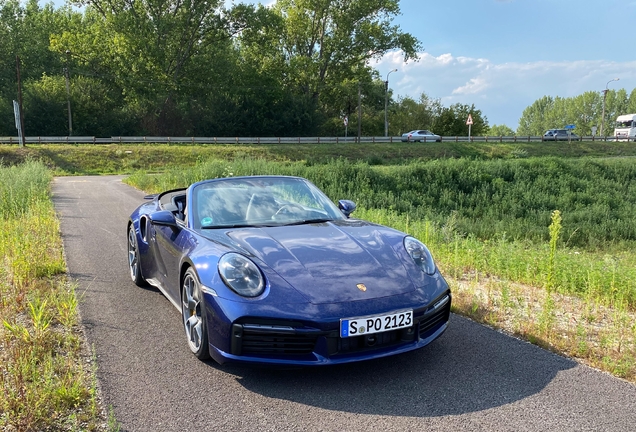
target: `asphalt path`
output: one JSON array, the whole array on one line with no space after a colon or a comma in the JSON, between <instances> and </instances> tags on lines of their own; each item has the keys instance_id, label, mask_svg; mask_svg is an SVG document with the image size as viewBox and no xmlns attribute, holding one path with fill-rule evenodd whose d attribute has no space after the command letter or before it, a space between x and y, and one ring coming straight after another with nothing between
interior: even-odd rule
<instances>
[{"instance_id":1,"label":"asphalt path","mask_svg":"<svg viewBox=\"0 0 636 432\"><path fill-rule=\"evenodd\" d=\"M157 289L136 287L130 279L127 266L126 222L130 213L143 201L143 193L122 183L120 176L55 178L52 195L61 223L61 229L70 276L77 281L81 316L87 337L97 356L97 377L107 411L111 408L123 431L182 431L186 430L251 431L487 431L636 431L636 386L551 353L453 314L448 330L440 339L419 351L384 359L342 366L291 370L254 369L199 361L189 352L179 312Z\"/></svg>"}]
</instances>

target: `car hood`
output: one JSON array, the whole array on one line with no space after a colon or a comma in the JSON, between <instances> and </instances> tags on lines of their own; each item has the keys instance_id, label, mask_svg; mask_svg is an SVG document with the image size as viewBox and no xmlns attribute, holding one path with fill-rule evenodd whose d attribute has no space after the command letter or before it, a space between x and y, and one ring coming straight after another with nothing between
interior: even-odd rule
<instances>
[{"instance_id":1,"label":"car hood","mask_svg":"<svg viewBox=\"0 0 636 432\"><path fill-rule=\"evenodd\" d=\"M392 296L412 291L414 286L395 248L401 247L403 234L391 229L360 221L337 221L296 226L240 229L228 231L227 235L239 246L265 263L312 303L329 303L362 300Z\"/></svg>"}]
</instances>

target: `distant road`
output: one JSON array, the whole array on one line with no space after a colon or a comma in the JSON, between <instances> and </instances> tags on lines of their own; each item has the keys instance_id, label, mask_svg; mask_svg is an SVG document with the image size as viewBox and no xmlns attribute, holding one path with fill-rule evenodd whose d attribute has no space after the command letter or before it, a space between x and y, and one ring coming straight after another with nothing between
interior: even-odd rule
<instances>
[{"instance_id":1,"label":"distant road","mask_svg":"<svg viewBox=\"0 0 636 432\"><path fill-rule=\"evenodd\" d=\"M355 136L341 137L334 136L330 137L182 137L120 136L106 137L84 136L33 136L25 138L25 144L65 144L69 143L78 144L113 144L126 143L130 144L159 143L223 144L306 144L329 143L401 143L401 136L376 137L372 136L364 136L359 139ZM489 142L524 143L545 141L541 136L441 136L441 142ZM615 141L615 137L582 136L581 141ZM18 137L0 137L0 143L15 144L19 143ZM568 142L560 139L559 143ZM429 139L428 143L434 143Z\"/></svg>"},{"instance_id":2,"label":"distant road","mask_svg":"<svg viewBox=\"0 0 636 432\"><path fill-rule=\"evenodd\" d=\"M70 276L78 281L82 321L90 344L95 347L98 365L98 379L107 409L111 406L124 431L413 431L636 431L636 386L453 315L448 330L440 339L420 351L375 361L320 369L283 370L253 369L199 362L188 350L179 313L157 289L136 287L129 278L126 257L126 220L133 209L143 201L143 193L121 183L121 176L55 178L52 195L59 216Z\"/></svg>"}]
</instances>

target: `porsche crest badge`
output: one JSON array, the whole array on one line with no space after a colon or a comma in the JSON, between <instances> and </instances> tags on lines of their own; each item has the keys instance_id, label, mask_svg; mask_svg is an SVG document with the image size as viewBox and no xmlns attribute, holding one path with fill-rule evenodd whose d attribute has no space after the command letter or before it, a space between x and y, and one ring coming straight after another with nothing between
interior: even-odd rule
<instances>
[{"instance_id":1,"label":"porsche crest badge","mask_svg":"<svg viewBox=\"0 0 636 432\"><path fill-rule=\"evenodd\" d=\"M359 290L363 292L366 292L367 288L364 284L360 283L356 285Z\"/></svg>"}]
</instances>

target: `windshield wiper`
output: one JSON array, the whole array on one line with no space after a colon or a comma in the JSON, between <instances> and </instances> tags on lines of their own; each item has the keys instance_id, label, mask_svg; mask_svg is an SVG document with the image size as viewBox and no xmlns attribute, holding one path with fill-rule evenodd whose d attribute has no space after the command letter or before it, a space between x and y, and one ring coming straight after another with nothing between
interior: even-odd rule
<instances>
[{"instance_id":1,"label":"windshield wiper","mask_svg":"<svg viewBox=\"0 0 636 432\"><path fill-rule=\"evenodd\" d=\"M284 224L281 226L289 226L300 225L318 223L330 222L334 220L331 218L317 218L315 219L311 219L301 220Z\"/></svg>"},{"instance_id":2,"label":"windshield wiper","mask_svg":"<svg viewBox=\"0 0 636 432\"><path fill-rule=\"evenodd\" d=\"M214 225L202 226L201 229L212 229L245 228L258 228L276 226L278 225L266 224L251 224L241 223L239 224L234 224Z\"/></svg>"},{"instance_id":3,"label":"windshield wiper","mask_svg":"<svg viewBox=\"0 0 636 432\"><path fill-rule=\"evenodd\" d=\"M287 223L281 222L263 223L253 224L239 223L235 224L213 225L202 226L201 229L222 229L245 228L261 228L274 227L289 226L309 224L318 223L323 223L333 221L333 218L317 218L313 219L309 219L294 221Z\"/></svg>"}]
</instances>

